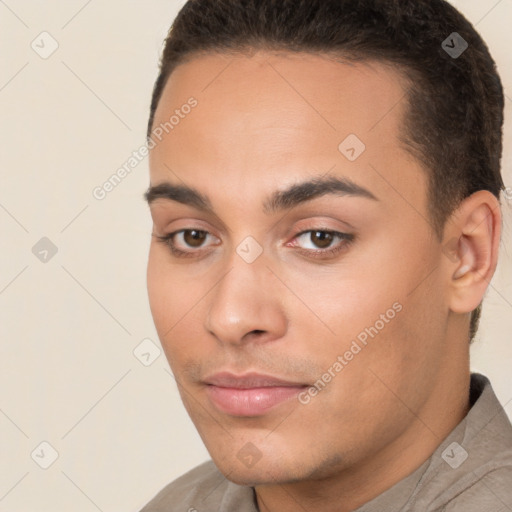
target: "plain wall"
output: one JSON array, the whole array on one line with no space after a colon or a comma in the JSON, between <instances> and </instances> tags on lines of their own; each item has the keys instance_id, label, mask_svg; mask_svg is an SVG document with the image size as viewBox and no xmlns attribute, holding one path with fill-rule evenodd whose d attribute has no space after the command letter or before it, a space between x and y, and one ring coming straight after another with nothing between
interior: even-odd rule
<instances>
[{"instance_id":1,"label":"plain wall","mask_svg":"<svg viewBox=\"0 0 512 512\"><path fill-rule=\"evenodd\" d=\"M0 176L0 230L3 240L0 255L0 512L137 511L162 487L209 456L182 405L163 353L148 367L135 357L134 350L148 337L155 345L149 352L157 354L159 344L148 305L145 277L151 226L149 211L141 196L149 184L147 157L129 169L130 173L101 201L92 194L144 144L150 97L164 37L182 2L169 0L133 1L49 1L8 0L0 3L0 113L1 119ZM486 374L512 417L511 363L512 293L511 203L505 203L500 264L487 292L479 334L472 351L472 369ZM512 186L511 161L512 60L510 56L512 7L511 0L461 0L453 3L476 25L497 61L507 95L503 175L508 186ZM48 442L59 454L47 470L39 466L51 461L51 449L41 442ZM44 59L31 47L44 54L55 44L45 31L58 43L58 50Z\"/></svg>"}]
</instances>

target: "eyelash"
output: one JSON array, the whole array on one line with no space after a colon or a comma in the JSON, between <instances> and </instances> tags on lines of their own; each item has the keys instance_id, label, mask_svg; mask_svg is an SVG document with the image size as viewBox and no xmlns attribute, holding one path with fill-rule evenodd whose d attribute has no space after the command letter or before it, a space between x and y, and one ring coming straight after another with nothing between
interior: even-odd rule
<instances>
[{"instance_id":1,"label":"eyelash","mask_svg":"<svg viewBox=\"0 0 512 512\"><path fill-rule=\"evenodd\" d=\"M321 233L331 235L339 238L345 243L340 243L332 249L320 249L316 250L306 249L298 250L302 253L314 258L322 258L326 259L335 256L342 251L347 248L353 243L355 236L351 234L324 229L316 228L317 229L306 230L301 232L294 236L294 239L302 236L308 233ZM209 235L208 231L191 228L193 229L184 229L162 236L154 235L158 241L165 244L170 250L173 256L180 258L195 257L199 251L182 251L175 246L173 239L177 234L195 231L196 232Z\"/></svg>"}]
</instances>

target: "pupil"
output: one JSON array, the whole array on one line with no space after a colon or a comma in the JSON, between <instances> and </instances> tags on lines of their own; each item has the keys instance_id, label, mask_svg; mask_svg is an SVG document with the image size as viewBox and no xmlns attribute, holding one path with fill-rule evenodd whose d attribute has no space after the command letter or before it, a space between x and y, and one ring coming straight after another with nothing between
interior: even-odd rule
<instances>
[{"instance_id":1,"label":"pupil","mask_svg":"<svg viewBox=\"0 0 512 512\"><path fill-rule=\"evenodd\" d=\"M329 247L329 246L332 241L332 235L328 233L320 231L319 231L312 233L312 236L316 239L320 239L317 241L318 240L313 240L314 243L321 248Z\"/></svg>"}]
</instances>

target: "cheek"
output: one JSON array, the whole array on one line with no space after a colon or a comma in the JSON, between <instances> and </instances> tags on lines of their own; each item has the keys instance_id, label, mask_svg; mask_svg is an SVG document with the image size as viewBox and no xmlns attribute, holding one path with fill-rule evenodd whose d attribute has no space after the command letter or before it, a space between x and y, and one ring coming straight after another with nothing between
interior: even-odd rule
<instances>
[{"instance_id":1,"label":"cheek","mask_svg":"<svg viewBox=\"0 0 512 512\"><path fill-rule=\"evenodd\" d=\"M149 254L147 272L147 284L149 303L154 322L159 334L161 329L163 329L163 323L168 313L173 311L171 300L173 295L168 292L171 291L169 275L165 270L165 265L158 249L152 243Z\"/></svg>"},{"instance_id":2,"label":"cheek","mask_svg":"<svg viewBox=\"0 0 512 512\"><path fill-rule=\"evenodd\" d=\"M395 302L404 300L408 277L401 266L407 264L397 248L404 245L395 243L389 236L375 232L365 235L365 239L360 239L335 265L323 267L311 267L306 271L302 268L291 267L282 271L290 274L288 281L293 283L294 291L309 307L314 314L322 319L335 333L335 337L346 339L353 337L376 322Z\"/></svg>"},{"instance_id":3,"label":"cheek","mask_svg":"<svg viewBox=\"0 0 512 512\"><path fill-rule=\"evenodd\" d=\"M337 344L338 348L353 339L379 321L380 316L390 310L388 317L394 318L393 304L401 300L401 295L393 285L393 276L379 268L365 267L361 264L356 269L352 265L333 267L327 271L323 269L298 272L283 279L293 284L293 292L301 300L291 303L291 314L301 329L313 334L315 329L317 336L326 337ZM304 308L305 304L309 311Z\"/></svg>"},{"instance_id":4,"label":"cheek","mask_svg":"<svg viewBox=\"0 0 512 512\"><path fill-rule=\"evenodd\" d=\"M149 255L147 273L147 282L149 303L154 322L161 341L164 346L172 336L176 327L185 316L188 308L187 305L189 303L188 296L191 293L190 286L184 286L181 279L179 271L173 271L172 267L169 263L168 257L160 247L156 247L152 244Z\"/></svg>"},{"instance_id":5,"label":"cheek","mask_svg":"<svg viewBox=\"0 0 512 512\"><path fill-rule=\"evenodd\" d=\"M171 264L164 248L152 245L149 254L147 272L147 285L150 308L157 333L167 358L174 372L174 366L178 359L187 359L196 344L192 341L199 339L202 323L197 316L201 306L201 300L210 286L204 285L204 278L190 275L177 266Z\"/></svg>"}]
</instances>

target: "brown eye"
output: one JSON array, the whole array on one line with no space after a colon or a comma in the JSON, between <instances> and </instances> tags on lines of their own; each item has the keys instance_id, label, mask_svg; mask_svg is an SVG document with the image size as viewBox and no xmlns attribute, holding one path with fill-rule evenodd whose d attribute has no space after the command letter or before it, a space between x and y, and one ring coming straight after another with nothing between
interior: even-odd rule
<instances>
[{"instance_id":1,"label":"brown eye","mask_svg":"<svg viewBox=\"0 0 512 512\"><path fill-rule=\"evenodd\" d=\"M330 232L322 231L311 231L310 239L317 247L322 248L328 248L332 244L334 237Z\"/></svg>"},{"instance_id":2,"label":"brown eye","mask_svg":"<svg viewBox=\"0 0 512 512\"><path fill-rule=\"evenodd\" d=\"M194 257L199 255L204 252L203 249L208 247L208 244L203 244L207 238L216 238L207 231L196 229L184 229L162 236L156 235L157 240L165 244L170 250L175 257Z\"/></svg>"},{"instance_id":3,"label":"brown eye","mask_svg":"<svg viewBox=\"0 0 512 512\"><path fill-rule=\"evenodd\" d=\"M183 233L183 239L186 244L190 247L199 248L207 237L207 233L203 231L193 230L184 230Z\"/></svg>"},{"instance_id":4,"label":"brown eye","mask_svg":"<svg viewBox=\"0 0 512 512\"><path fill-rule=\"evenodd\" d=\"M311 229L303 232L296 236L296 240L292 245L302 254L316 258L322 258L324 259L333 258L346 249L354 241L355 235L351 234L322 229Z\"/></svg>"}]
</instances>

